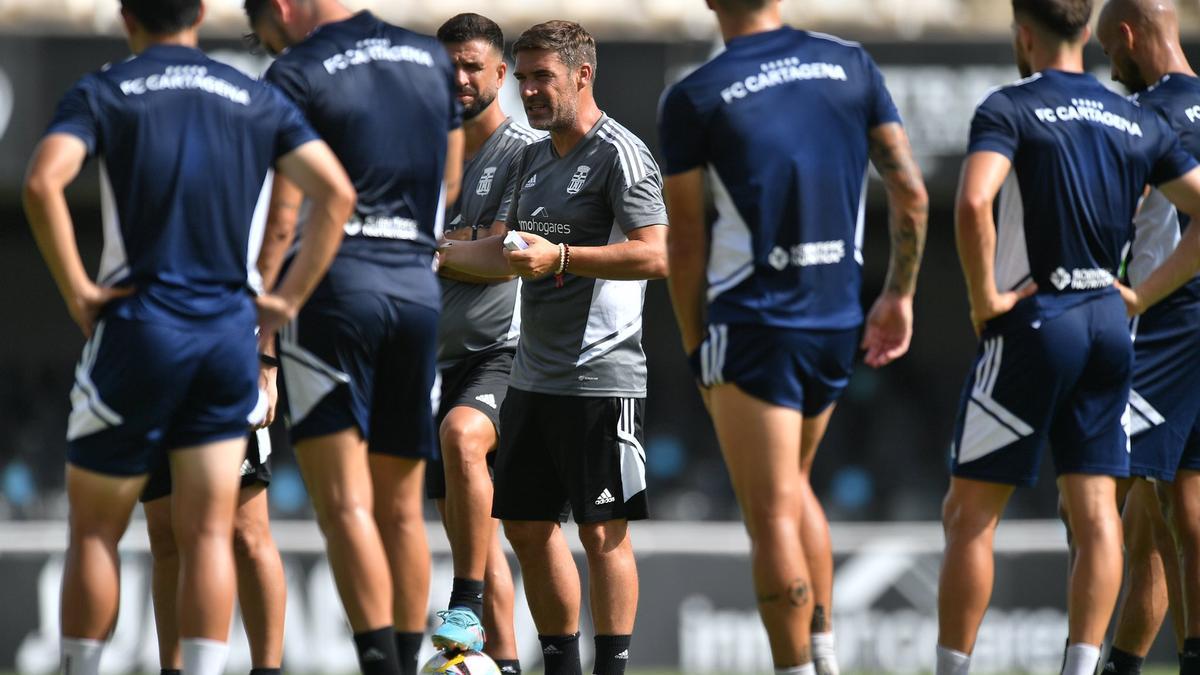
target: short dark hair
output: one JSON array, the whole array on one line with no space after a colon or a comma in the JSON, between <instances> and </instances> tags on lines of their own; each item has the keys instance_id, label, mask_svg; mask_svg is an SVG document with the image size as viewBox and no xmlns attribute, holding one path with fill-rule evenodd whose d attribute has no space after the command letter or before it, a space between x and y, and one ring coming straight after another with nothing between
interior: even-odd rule
<instances>
[{"instance_id":1,"label":"short dark hair","mask_svg":"<svg viewBox=\"0 0 1200 675\"><path fill-rule=\"evenodd\" d=\"M585 63L591 65L594 71L597 65L596 42L592 35L578 23L559 20L553 20L532 26L523 33L514 44L512 49L514 57L522 50L546 50L555 52L566 66L573 71Z\"/></svg>"},{"instance_id":2,"label":"short dark hair","mask_svg":"<svg viewBox=\"0 0 1200 675\"><path fill-rule=\"evenodd\" d=\"M244 0L244 10L251 25L256 24L269 4L269 0Z\"/></svg>"},{"instance_id":3,"label":"short dark hair","mask_svg":"<svg viewBox=\"0 0 1200 675\"><path fill-rule=\"evenodd\" d=\"M1070 40L1079 37L1090 21L1093 8L1092 0L1012 0L1014 14L1027 17L1059 37Z\"/></svg>"},{"instance_id":4,"label":"short dark hair","mask_svg":"<svg viewBox=\"0 0 1200 675\"><path fill-rule=\"evenodd\" d=\"M487 17L473 13L461 13L446 21L437 31L437 39L444 44L455 43L463 43L475 40L483 40L492 46L498 53L503 54L504 48L504 36L500 26Z\"/></svg>"},{"instance_id":5,"label":"short dark hair","mask_svg":"<svg viewBox=\"0 0 1200 675\"><path fill-rule=\"evenodd\" d=\"M774 0L714 0L714 3L721 9L725 11L736 12L749 12L761 10Z\"/></svg>"},{"instance_id":6,"label":"short dark hair","mask_svg":"<svg viewBox=\"0 0 1200 675\"><path fill-rule=\"evenodd\" d=\"M144 29L153 34L170 34L179 32L192 26L197 22L201 11L201 0L121 0L122 8L133 16Z\"/></svg>"}]
</instances>

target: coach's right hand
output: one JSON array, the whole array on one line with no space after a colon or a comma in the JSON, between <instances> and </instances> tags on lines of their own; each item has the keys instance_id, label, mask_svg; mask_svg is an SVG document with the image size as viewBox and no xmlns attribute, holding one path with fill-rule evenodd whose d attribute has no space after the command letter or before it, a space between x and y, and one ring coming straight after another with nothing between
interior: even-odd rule
<instances>
[{"instance_id":1,"label":"coach's right hand","mask_svg":"<svg viewBox=\"0 0 1200 675\"><path fill-rule=\"evenodd\" d=\"M75 291L68 302L68 310L71 317L80 328L86 338L91 338L100 313L106 305L115 300L132 295L136 289L132 287L101 287L89 281L81 288Z\"/></svg>"},{"instance_id":2,"label":"coach's right hand","mask_svg":"<svg viewBox=\"0 0 1200 675\"><path fill-rule=\"evenodd\" d=\"M981 336L987 322L1012 310L1017 303L1036 294L1038 289L1036 283L1030 283L1016 290L998 293L978 301L971 301L971 320L977 336Z\"/></svg>"}]
</instances>

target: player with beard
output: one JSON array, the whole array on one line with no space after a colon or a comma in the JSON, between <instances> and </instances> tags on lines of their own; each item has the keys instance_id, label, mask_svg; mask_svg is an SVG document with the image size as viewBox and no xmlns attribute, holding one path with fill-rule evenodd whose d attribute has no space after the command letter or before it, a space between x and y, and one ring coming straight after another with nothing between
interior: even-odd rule
<instances>
[{"instance_id":1,"label":"player with beard","mask_svg":"<svg viewBox=\"0 0 1200 675\"><path fill-rule=\"evenodd\" d=\"M427 622L431 562L423 517L424 463L437 455L431 396L435 376L440 291L432 263L446 203L456 200L461 169L462 130L453 68L443 47L433 38L387 24L368 12L353 13L336 0L245 0L252 29L267 48L279 55L265 76L295 102L341 160L359 192L354 214L345 225L346 237L326 277L296 321L281 334L282 375L297 458L321 527L337 586L354 635L360 667L365 673L414 673ZM271 218L294 219L301 202L287 181L275 182Z\"/></svg>"},{"instance_id":2,"label":"player with beard","mask_svg":"<svg viewBox=\"0 0 1200 675\"><path fill-rule=\"evenodd\" d=\"M1200 398L1194 388L1200 373L1200 350L1194 349L1200 336L1200 279L1193 279L1136 319L1131 326L1135 352L1131 414L1131 475L1144 479L1130 494L1125 509L1129 584L1105 672L1137 673L1158 630L1166 608L1160 597L1173 595L1173 614L1184 619L1184 640L1181 646L1180 673L1200 673ZM1157 112L1174 128L1187 152L1200 158L1200 115L1200 82L1180 47L1178 14L1172 0L1109 0L1101 11L1096 34L1112 62L1112 77L1127 87L1141 106ZM1158 189L1149 191L1135 220L1135 236L1127 267L1128 281L1139 284L1168 256L1192 224ZM1182 555L1177 558L1168 527ZM1159 498L1169 522L1158 513ZM1182 580L1183 603L1177 595Z\"/></svg>"},{"instance_id":3,"label":"player with beard","mask_svg":"<svg viewBox=\"0 0 1200 675\"><path fill-rule=\"evenodd\" d=\"M1177 251L1134 290L1120 288L1125 300L1113 289L1144 186L1155 185L1185 212L1200 213L1200 169L1162 117L1113 93L1083 71L1083 48L1089 36L1091 0L1013 0L1015 56L1024 80L989 92L976 110L957 203L958 246L969 293L971 319L982 340L976 362L964 389L952 452L952 477L943 512L946 546L939 586L938 675L965 673L993 586L993 533L1015 487L1035 484L1044 447L1049 445L1076 550L1068 588L1069 639L1063 674L1093 674L1120 587L1123 564L1120 517L1117 508L1118 481L1129 475L1128 439L1124 425L1134 361L1125 314L1138 314L1189 280L1200 265L1200 232L1187 231Z\"/></svg>"},{"instance_id":4,"label":"player with beard","mask_svg":"<svg viewBox=\"0 0 1200 675\"><path fill-rule=\"evenodd\" d=\"M430 463L426 478L428 495L437 501L450 540L455 574L445 621L432 638L439 648L485 650L505 673L520 673L513 628L513 581L492 514L492 483L487 460L499 441L499 411L505 399L519 328L519 280L477 279L444 267L440 269L443 305L439 335L438 364L442 382L438 420L443 461ZM504 40L500 26L479 14L460 14L447 21L436 34L447 50L455 67L459 100L463 105L465 146L464 187L458 201L448 209L445 237L454 241L469 241L506 233L505 221L516 181L517 157L541 135L505 116L497 98L508 70L503 58Z\"/></svg>"},{"instance_id":5,"label":"player with beard","mask_svg":"<svg viewBox=\"0 0 1200 675\"><path fill-rule=\"evenodd\" d=\"M642 425L646 388L646 365L641 343L641 319L646 280L666 275L666 216L659 170L645 144L599 109L592 94L597 62L595 40L580 24L552 20L527 29L513 46L522 97L531 126L551 132L549 138L530 145L522 155L508 225L521 231L507 252L500 236L474 242L450 242L441 250L445 266L483 277L523 276L520 338L507 397L501 411L501 436L496 458L493 515L501 519L522 567L527 598L538 628L548 675L581 674L579 648L580 576L558 523L566 504L572 509L587 558L593 624L597 632L594 673L609 675L625 672L637 608L638 580L628 522L648 517Z\"/></svg>"}]
</instances>

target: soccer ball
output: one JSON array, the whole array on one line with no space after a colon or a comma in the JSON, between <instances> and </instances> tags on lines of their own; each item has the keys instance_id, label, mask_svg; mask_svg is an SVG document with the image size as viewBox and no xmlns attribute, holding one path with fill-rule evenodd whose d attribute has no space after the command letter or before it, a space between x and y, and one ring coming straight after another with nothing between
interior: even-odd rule
<instances>
[{"instance_id":1,"label":"soccer ball","mask_svg":"<svg viewBox=\"0 0 1200 675\"><path fill-rule=\"evenodd\" d=\"M456 653L451 653L440 651L422 667L420 673L436 675L501 675L499 668L487 655L476 651L471 651Z\"/></svg>"}]
</instances>

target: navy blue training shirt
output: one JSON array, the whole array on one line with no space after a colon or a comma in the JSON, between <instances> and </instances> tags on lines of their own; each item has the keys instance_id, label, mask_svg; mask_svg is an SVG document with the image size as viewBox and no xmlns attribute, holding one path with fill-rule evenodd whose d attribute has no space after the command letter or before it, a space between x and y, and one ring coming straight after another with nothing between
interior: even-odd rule
<instances>
[{"instance_id":1,"label":"navy blue training shirt","mask_svg":"<svg viewBox=\"0 0 1200 675\"><path fill-rule=\"evenodd\" d=\"M1132 221L1145 186L1172 181L1198 166L1196 160L1182 148L1175 133L1159 115L1107 89L1090 74L1048 70L993 92L979 105L972 123L969 152L993 151L1011 159L1014 168L1000 194L995 273L999 291L1019 288L1031 279L1038 284L1041 304L1068 305L1094 292L1110 292L1133 232Z\"/></svg>"},{"instance_id":2,"label":"navy blue training shirt","mask_svg":"<svg viewBox=\"0 0 1200 675\"><path fill-rule=\"evenodd\" d=\"M280 87L300 108L342 162L358 193L358 201L337 258L317 295L356 291L382 292L433 307L440 305L440 288L431 268L433 251L441 231L444 208L443 185L448 133L461 126L461 108L455 96L454 69L443 47L433 38L385 23L365 10L345 20L322 25L309 38L280 55L265 77Z\"/></svg>"},{"instance_id":3,"label":"navy blue training shirt","mask_svg":"<svg viewBox=\"0 0 1200 675\"><path fill-rule=\"evenodd\" d=\"M259 82L186 46L157 45L130 59L84 77L63 97L46 134L65 133L81 139L100 163L104 248L97 281L102 285L136 286L137 293L106 308L106 315L138 320L174 322L246 317L252 307L249 293L262 285L256 267L266 219L274 160L317 137L298 109L270 85Z\"/></svg>"},{"instance_id":4,"label":"navy blue training shirt","mask_svg":"<svg viewBox=\"0 0 1200 675\"><path fill-rule=\"evenodd\" d=\"M1154 190L1143 202L1135 221L1135 237L1127 268L1130 282L1137 283L1143 280L1174 251L1184 230L1190 226L1191 218L1180 212L1158 191ZM1172 73L1163 77L1156 85L1133 97L1134 101L1143 107L1159 113L1179 137L1182 145L1193 157L1200 158L1200 78L1180 73ZM1192 301L1200 300L1200 276L1173 293L1173 297L1188 298Z\"/></svg>"},{"instance_id":5,"label":"navy blue training shirt","mask_svg":"<svg viewBox=\"0 0 1200 675\"><path fill-rule=\"evenodd\" d=\"M706 167L719 216L710 229L708 320L713 323L755 324L798 329L848 329L860 325L861 247L870 129L901 120L877 66L861 46L829 36L785 28L729 40L726 50L667 91L660 111L660 137L668 176Z\"/></svg>"}]
</instances>

